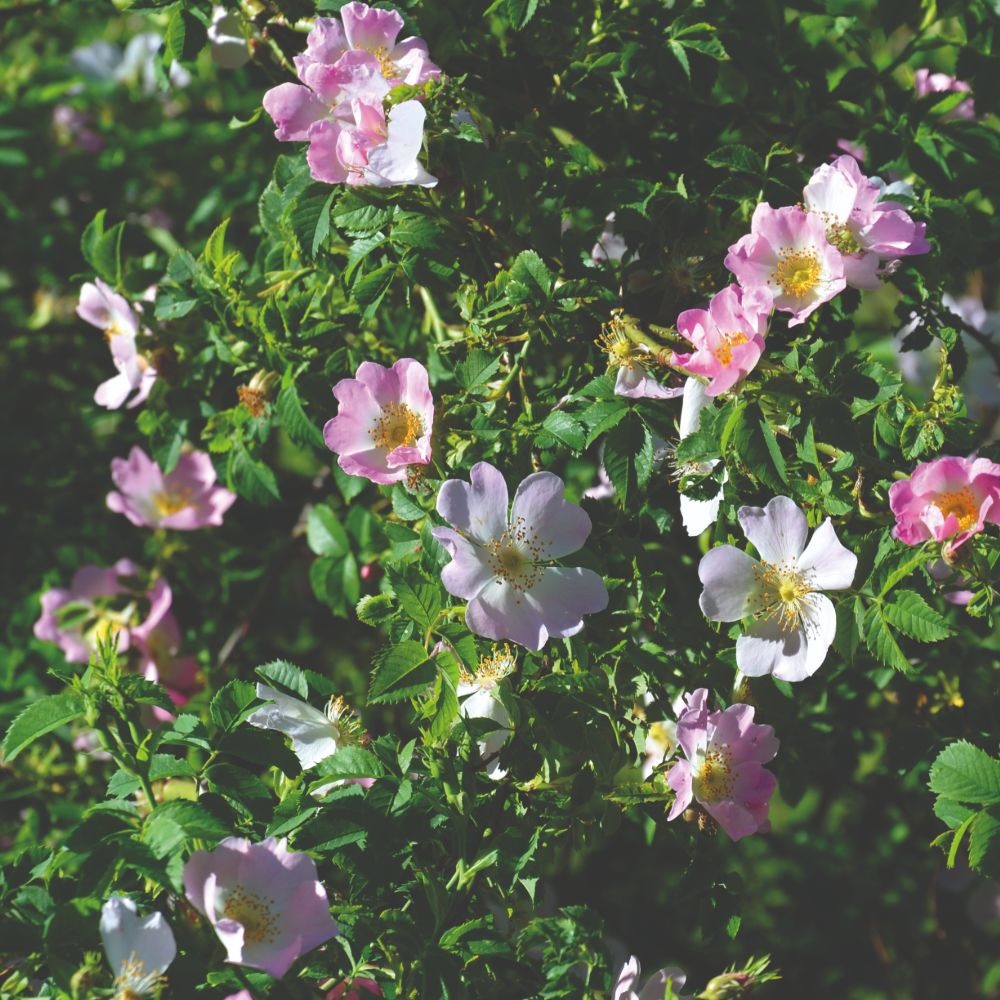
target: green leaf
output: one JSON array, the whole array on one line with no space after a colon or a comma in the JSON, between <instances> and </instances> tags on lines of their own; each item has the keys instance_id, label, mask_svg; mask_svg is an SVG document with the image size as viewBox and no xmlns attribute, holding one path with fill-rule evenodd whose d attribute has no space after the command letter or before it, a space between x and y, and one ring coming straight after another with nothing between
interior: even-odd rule
<instances>
[{"instance_id":1,"label":"green leaf","mask_svg":"<svg viewBox=\"0 0 1000 1000\"><path fill-rule=\"evenodd\" d=\"M402 611L422 629L426 630L436 621L442 605L441 601L440 586L416 576L412 583L399 574L390 574L390 583L395 593L398 604Z\"/></svg>"},{"instance_id":2,"label":"green leaf","mask_svg":"<svg viewBox=\"0 0 1000 1000\"><path fill-rule=\"evenodd\" d=\"M94 261L97 245L105 231L104 222L107 213L107 209L101 209L84 229L80 246L83 257L92 267L96 267Z\"/></svg>"},{"instance_id":3,"label":"green leaf","mask_svg":"<svg viewBox=\"0 0 1000 1000\"><path fill-rule=\"evenodd\" d=\"M618 501L623 507L633 498L636 491L648 481L653 462L653 449L651 435L646 425L633 413L629 418L613 429L605 439L604 464L608 477L615 488Z\"/></svg>"},{"instance_id":4,"label":"green leaf","mask_svg":"<svg viewBox=\"0 0 1000 1000\"><path fill-rule=\"evenodd\" d=\"M211 266L214 272L221 267L225 259L224 245L226 232L231 220L227 217L216 227L207 239L201 256L205 263Z\"/></svg>"},{"instance_id":5,"label":"green leaf","mask_svg":"<svg viewBox=\"0 0 1000 1000\"><path fill-rule=\"evenodd\" d=\"M238 446L230 452L229 466L232 481L238 493L253 502L265 506L280 497L277 482L273 472L267 465L254 459L243 446Z\"/></svg>"},{"instance_id":6,"label":"green leaf","mask_svg":"<svg viewBox=\"0 0 1000 1000\"><path fill-rule=\"evenodd\" d=\"M27 746L40 737L49 733L81 716L85 710L85 703L83 697L75 691L66 691L60 694L48 696L34 702L21 712L12 722L5 736L2 747L4 759L9 763Z\"/></svg>"},{"instance_id":7,"label":"green leaf","mask_svg":"<svg viewBox=\"0 0 1000 1000\"><path fill-rule=\"evenodd\" d=\"M942 615L929 606L923 597L911 590L899 590L894 596L892 603L886 603L883 607L883 613L886 620L905 635L923 642L937 642L953 634L952 629Z\"/></svg>"},{"instance_id":8,"label":"green leaf","mask_svg":"<svg viewBox=\"0 0 1000 1000\"><path fill-rule=\"evenodd\" d=\"M994 878L1000 873L1000 810L992 808L980 812L973 820L969 830L969 864L989 877Z\"/></svg>"},{"instance_id":9,"label":"green leaf","mask_svg":"<svg viewBox=\"0 0 1000 1000\"><path fill-rule=\"evenodd\" d=\"M760 420L760 427L764 441L778 475L783 484L788 484L787 472L785 462L772 427L763 416Z\"/></svg>"},{"instance_id":10,"label":"green leaf","mask_svg":"<svg viewBox=\"0 0 1000 1000\"><path fill-rule=\"evenodd\" d=\"M216 726L227 731L233 728L245 719L253 710L252 706L256 699L256 690L253 684L239 680L232 680L220 688L210 703L209 710L210 717Z\"/></svg>"},{"instance_id":11,"label":"green leaf","mask_svg":"<svg viewBox=\"0 0 1000 1000\"><path fill-rule=\"evenodd\" d=\"M331 779L382 777L385 772L377 757L369 751L359 746L347 746L321 761L315 766L315 772L327 782Z\"/></svg>"},{"instance_id":12,"label":"green leaf","mask_svg":"<svg viewBox=\"0 0 1000 1000\"><path fill-rule=\"evenodd\" d=\"M146 819L143 829L143 840L156 857L164 858L173 853L188 841L195 839L202 839L213 845L231 833L228 827L218 818L197 802L181 799L175 799L157 806Z\"/></svg>"},{"instance_id":13,"label":"green leaf","mask_svg":"<svg viewBox=\"0 0 1000 1000\"><path fill-rule=\"evenodd\" d=\"M352 291L355 299L362 308L364 318L371 318L377 310L382 299L388 291L397 272L397 265L393 263L387 263L364 275L354 283Z\"/></svg>"},{"instance_id":14,"label":"green leaf","mask_svg":"<svg viewBox=\"0 0 1000 1000\"><path fill-rule=\"evenodd\" d=\"M477 387L488 382L499 369L501 361L487 353L479 350L472 350L464 361L458 364L455 369L456 378L460 386L467 390Z\"/></svg>"},{"instance_id":15,"label":"green leaf","mask_svg":"<svg viewBox=\"0 0 1000 1000\"><path fill-rule=\"evenodd\" d=\"M322 433L305 412L295 384L289 384L282 388L277 398L276 409L281 425L292 440L301 446L323 447L324 443Z\"/></svg>"},{"instance_id":16,"label":"green leaf","mask_svg":"<svg viewBox=\"0 0 1000 1000\"><path fill-rule=\"evenodd\" d=\"M369 702L382 703L402 701L424 691L433 681L437 673L437 667L422 645L414 640L406 640L382 651L377 657L370 687Z\"/></svg>"},{"instance_id":17,"label":"green leaf","mask_svg":"<svg viewBox=\"0 0 1000 1000\"><path fill-rule=\"evenodd\" d=\"M1000 804L1000 761L991 757L983 750L961 739L942 750L933 763L930 772L929 787L937 794L956 801L980 805Z\"/></svg>"},{"instance_id":18,"label":"green leaf","mask_svg":"<svg viewBox=\"0 0 1000 1000\"><path fill-rule=\"evenodd\" d=\"M384 623L391 618L395 610L395 602L389 595L383 594L367 595L361 598L356 607L356 613L360 621L370 626L375 627Z\"/></svg>"},{"instance_id":19,"label":"green leaf","mask_svg":"<svg viewBox=\"0 0 1000 1000\"><path fill-rule=\"evenodd\" d=\"M911 672L911 667L877 604L869 608L864 620L864 641L871 653L884 665L903 672Z\"/></svg>"},{"instance_id":20,"label":"green leaf","mask_svg":"<svg viewBox=\"0 0 1000 1000\"><path fill-rule=\"evenodd\" d=\"M762 176L766 169L762 157L752 149L746 146L738 144L732 144L717 148L706 156L706 162L711 166L751 174L755 176Z\"/></svg>"},{"instance_id":21,"label":"green leaf","mask_svg":"<svg viewBox=\"0 0 1000 1000\"><path fill-rule=\"evenodd\" d=\"M350 549L348 536L332 510L328 506L318 505L311 508L307 517L306 533L308 546L316 555L323 556L342 557L348 553Z\"/></svg>"},{"instance_id":22,"label":"green leaf","mask_svg":"<svg viewBox=\"0 0 1000 1000\"><path fill-rule=\"evenodd\" d=\"M303 699L308 699L308 685L305 675L302 670L293 664L283 660L276 660L257 667L255 672L261 677L280 688L284 688L293 692Z\"/></svg>"},{"instance_id":23,"label":"green leaf","mask_svg":"<svg viewBox=\"0 0 1000 1000\"><path fill-rule=\"evenodd\" d=\"M404 487L398 485L393 488L391 498L393 511L401 520L410 522L418 520L426 516L426 512L414 500Z\"/></svg>"},{"instance_id":24,"label":"green leaf","mask_svg":"<svg viewBox=\"0 0 1000 1000\"><path fill-rule=\"evenodd\" d=\"M125 222L120 222L105 232L97 239L90 262L101 278L113 286L119 287L122 277L121 246L125 226Z\"/></svg>"},{"instance_id":25,"label":"green leaf","mask_svg":"<svg viewBox=\"0 0 1000 1000\"><path fill-rule=\"evenodd\" d=\"M553 282L551 274L539 255L533 249L520 252L510 268L510 279L507 286L508 298L513 302L543 302L549 298Z\"/></svg>"}]
</instances>

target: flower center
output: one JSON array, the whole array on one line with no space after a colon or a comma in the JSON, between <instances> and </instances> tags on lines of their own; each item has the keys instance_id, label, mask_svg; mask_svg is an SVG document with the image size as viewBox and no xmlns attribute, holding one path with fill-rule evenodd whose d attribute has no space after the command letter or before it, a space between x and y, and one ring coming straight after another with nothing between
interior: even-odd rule
<instances>
[{"instance_id":1,"label":"flower center","mask_svg":"<svg viewBox=\"0 0 1000 1000\"><path fill-rule=\"evenodd\" d=\"M635 365L648 366L653 362L649 352L644 351L632 342L624 331L620 319L614 318L606 324L596 342L599 347L607 354L609 367L617 368L624 367L631 367Z\"/></svg>"},{"instance_id":2,"label":"flower center","mask_svg":"<svg viewBox=\"0 0 1000 1000\"><path fill-rule=\"evenodd\" d=\"M241 886L236 886L228 892L222 907L223 916L243 925L245 942L252 944L271 943L277 936L278 925L271 907L274 901L250 891Z\"/></svg>"},{"instance_id":3,"label":"flower center","mask_svg":"<svg viewBox=\"0 0 1000 1000\"><path fill-rule=\"evenodd\" d=\"M783 293L792 297L799 298L810 292L819 284L822 270L818 253L815 249L792 250L784 248L779 252L777 263L771 277L774 282L779 285Z\"/></svg>"},{"instance_id":4,"label":"flower center","mask_svg":"<svg viewBox=\"0 0 1000 1000\"><path fill-rule=\"evenodd\" d=\"M423 432L423 424L420 416L404 403L391 402L382 407L381 414L372 429L372 440L375 447L393 450L399 447L408 447L413 445Z\"/></svg>"},{"instance_id":5,"label":"flower center","mask_svg":"<svg viewBox=\"0 0 1000 1000\"><path fill-rule=\"evenodd\" d=\"M711 804L732 798L735 782L731 768L731 760L729 751L721 747L707 750L699 766L694 772L692 785L695 797L701 802Z\"/></svg>"},{"instance_id":6,"label":"flower center","mask_svg":"<svg viewBox=\"0 0 1000 1000\"><path fill-rule=\"evenodd\" d=\"M855 235L846 223L834 222L828 226L826 233L827 241L843 254L853 254L861 252L862 248Z\"/></svg>"},{"instance_id":7,"label":"flower center","mask_svg":"<svg viewBox=\"0 0 1000 1000\"><path fill-rule=\"evenodd\" d=\"M342 696L331 696L325 708L325 714L334 733L334 738L338 744L352 744L361 742L364 732L361 721L356 711L348 705Z\"/></svg>"},{"instance_id":8,"label":"flower center","mask_svg":"<svg viewBox=\"0 0 1000 1000\"><path fill-rule=\"evenodd\" d=\"M494 646L490 654L481 658L474 675L470 673L464 665L460 667L460 682L467 684L474 684L480 688L493 688L501 680L513 672L516 667L516 659L509 644L505 643L501 646Z\"/></svg>"},{"instance_id":9,"label":"flower center","mask_svg":"<svg viewBox=\"0 0 1000 1000\"><path fill-rule=\"evenodd\" d=\"M373 50L370 50L377 60L379 64L381 74L388 83L397 78L397 69L395 64L390 57L388 50L383 45Z\"/></svg>"},{"instance_id":10,"label":"flower center","mask_svg":"<svg viewBox=\"0 0 1000 1000\"><path fill-rule=\"evenodd\" d=\"M762 618L775 620L782 632L791 632L800 626L805 598L813 591L806 574L798 570L794 563L786 562L775 564L760 562L754 568L754 574L757 584L757 591L754 599L753 616L758 619Z\"/></svg>"},{"instance_id":11,"label":"flower center","mask_svg":"<svg viewBox=\"0 0 1000 1000\"><path fill-rule=\"evenodd\" d=\"M168 489L153 494L153 505L159 517L168 517L190 506L191 502L191 491L187 489Z\"/></svg>"},{"instance_id":12,"label":"flower center","mask_svg":"<svg viewBox=\"0 0 1000 1000\"><path fill-rule=\"evenodd\" d=\"M978 506L974 495L970 488L966 486L957 491L945 492L938 495L934 504L946 520L950 515L954 515L962 531L973 530L977 524L979 519Z\"/></svg>"},{"instance_id":13,"label":"flower center","mask_svg":"<svg viewBox=\"0 0 1000 1000\"><path fill-rule=\"evenodd\" d=\"M160 974L147 972L143 960L139 957L137 952L133 950L127 959L122 961L118 974L115 979L115 986L120 989L114 1000L140 1000L145 995L152 994L155 990L164 980Z\"/></svg>"},{"instance_id":14,"label":"flower center","mask_svg":"<svg viewBox=\"0 0 1000 1000\"><path fill-rule=\"evenodd\" d=\"M735 331L723 334L721 342L712 353L720 364L727 367L732 361L734 347L749 342L747 337L742 331Z\"/></svg>"},{"instance_id":15,"label":"flower center","mask_svg":"<svg viewBox=\"0 0 1000 1000\"><path fill-rule=\"evenodd\" d=\"M501 536L486 543L491 571L502 581L510 584L517 590L523 592L529 590L540 580L545 568L536 563L541 558L546 547L538 538L534 530L518 516Z\"/></svg>"}]
</instances>

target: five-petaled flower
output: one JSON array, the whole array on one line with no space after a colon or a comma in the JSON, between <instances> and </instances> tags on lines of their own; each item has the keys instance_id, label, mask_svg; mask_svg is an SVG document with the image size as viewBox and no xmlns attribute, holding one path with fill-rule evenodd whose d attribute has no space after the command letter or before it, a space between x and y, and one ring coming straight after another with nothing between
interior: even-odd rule
<instances>
[{"instance_id":1,"label":"five-petaled flower","mask_svg":"<svg viewBox=\"0 0 1000 1000\"><path fill-rule=\"evenodd\" d=\"M896 520L892 536L909 545L917 545L929 539L948 543L947 548L954 551L973 535L982 531L987 523L1000 524L1000 466L984 458L943 456L931 461L918 464L909 479L893 483L889 490L890 507Z\"/></svg>"},{"instance_id":2,"label":"five-petaled flower","mask_svg":"<svg viewBox=\"0 0 1000 1000\"><path fill-rule=\"evenodd\" d=\"M852 585L858 558L840 543L829 519L822 522L806 545L808 529L806 516L789 497L777 496L764 507L742 507L737 514L746 537L757 549L759 560L728 544L710 550L700 561L699 576L704 588L699 601L702 611L712 621L732 622L753 616L748 632L737 640L736 659L740 671L749 677L770 674L787 681L800 681L812 675L823 662L836 631L836 614L832 603L821 591L848 589Z\"/></svg>"},{"instance_id":3,"label":"five-petaled flower","mask_svg":"<svg viewBox=\"0 0 1000 1000\"><path fill-rule=\"evenodd\" d=\"M442 581L450 594L467 600L466 623L472 632L496 640L509 640L538 651L550 638L576 635L583 627L583 615L599 612L607 606L608 594L601 577L590 569L555 567L551 562L578 550L591 532L591 520L582 508L564 499L564 482L551 472L537 472L524 479L518 487L508 515L508 488L501 471L484 461L472 466L469 483L450 479L442 485L437 498L437 511L452 527L437 527L431 532L452 557L442 571Z\"/></svg>"},{"instance_id":4,"label":"five-petaled flower","mask_svg":"<svg viewBox=\"0 0 1000 1000\"><path fill-rule=\"evenodd\" d=\"M674 820L695 801L713 818L732 840L769 829L768 802L776 786L776 778L762 766L774 758L779 746L772 727L753 723L754 707L737 703L722 711L709 712L706 707L708 692L702 687L688 696L685 709L678 716L676 738L684 756L674 763L667 774L667 782L677 795L667 819Z\"/></svg>"},{"instance_id":5,"label":"five-petaled flower","mask_svg":"<svg viewBox=\"0 0 1000 1000\"><path fill-rule=\"evenodd\" d=\"M134 901L126 897L112 896L103 904L100 920L100 933L107 958L115 974L115 985L118 1000L137 1000L141 997L158 994L163 982L163 974L172 962L177 952L174 934L161 912L154 912L140 918Z\"/></svg>"},{"instance_id":6,"label":"five-petaled flower","mask_svg":"<svg viewBox=\"0 0 1000 1000\"><path fill-rule=\"evenodd\" d=\"M224 514L236 500L236 494L216 484L216 473L210 457L206 453L194 451L182 452L173 471L164 474L157 463L137 446L132 448L128 459L114 458L111 464L112 479L119 490L108 493L107 506L114 512L124 514L130 522L139 527L191 530L222 524Z\"/></svg>"},{"instance_id":7,"label":"five-petaled flower","mask_svg":"<svg viewBox=\"0 0 1000 1000\"><path fill-rule=\"evenodd\" d=\"M772 294L774 309L793 314L788 326L800 324L820 305L840 293L846 286L843 263L840 252L828 242L823 220L796 206L775 209L765 202L756 206L751 222L751 231L730 248L724 263L744 289L765 288Z\"/></svg>"},{"instance_id":8,"label":"five-petaled flower","mask_svg":"<svg viewBox=\"0 0 1000 1000\"><path fill-rule=\"evenodd\" d=\"M496 726L478 742L479 753L486 763L486 774L497 781L507 773L500 765L497 757L512 732L512 722L509 712L499 697L498 686L503 679L511 674L516 668L516 659L508 644L493 648L492 652L481 659L474 674L465 667L461 667L457 695L463 699L460 706L460 715L464 718L486 720Z\"/></svg>"},{"instance_id":9,"label":"five-petaled flower","mask_svg":"<svg viewBox=\"0 0 1000 1000\"><path fill-rule=\"evenodd\" d=\"M682 312L677 319L677 331L695 347L690 353L674 353L672 364L692 375L709 379L705 394L711 398L727 391L743 379L756 366L763 351L772 302L771 292L764 286L753 286L745 290L731 284L713 296L707 310L693 309Z\"/></svg>"},{"instance_id":10,"label":"five-petaled flower","mask_svg":"<svg viewBox=\"0 0 1000 1000\"><path fill-rule=\"evenodd\" d=\"M353 379L343 379L332 389L339 406L337 415L326 423L323 433L328 448L338 454L338 464L343 471L351 475L361 476L379 484L392 484L406 479L412 465L426 465L431 459L431 433L434 415L434 406L426 368L414 359L402 358L389 369L373 362L362 362Z\"/></svg>"},{"instance_id":11,"label":"five-petaled flower","mask_svg":"<svg viewBox=\"0 0 1000 1000\"><path fill-rule=\"evenodd\" d=\"M309 854L287 850L287 841L270 838L256 844L240 837L227 837L213 851L195 851L184 866L184 889L189 902L207 918L227 952L227 962L262 969L280 979L300 955L314 949L340 932L330 914L326 888L318 881L315 861Z\"/></svg>"}]
</instances>

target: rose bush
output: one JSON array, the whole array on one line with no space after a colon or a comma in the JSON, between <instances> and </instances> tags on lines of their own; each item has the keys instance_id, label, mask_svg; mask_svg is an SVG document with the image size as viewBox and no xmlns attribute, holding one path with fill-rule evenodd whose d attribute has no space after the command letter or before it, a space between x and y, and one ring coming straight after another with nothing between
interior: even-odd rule
<instances>
[{"instance_id":1,"label":"rose bush","mask_svg":"<svg viewBox=\"0 0 1000 1000\"><path fill-rule=\"evenodd\" d=\"M0 199L7 221L0 265L7 540L3 572L0 983L3 996L102 997L670 998L990 996L996 989L1000 854L996 599L1000 585L1000 346L996 334L1000 133L996 15L986 6L569 0L350 2L335 0L121 0L116 15L79 0L43 0L0 12Z\"/></svg>"}]
</instances>

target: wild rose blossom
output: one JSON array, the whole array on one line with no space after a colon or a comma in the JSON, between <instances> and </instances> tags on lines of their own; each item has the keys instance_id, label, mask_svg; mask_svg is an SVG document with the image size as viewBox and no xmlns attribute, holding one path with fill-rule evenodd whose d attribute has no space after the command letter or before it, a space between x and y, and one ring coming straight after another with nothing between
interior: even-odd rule
<instances>
[{"instance_id":1,"label":"wild rose blossom","mask_svg":"<svg viewBox=\"0 0 1000 1000\"><path fill-rule=\"evenodd\" d=\"M98 639L117 634L119 652L128 650L136 629L140 627L139 602L144 599L150 605L146 621L152 619L153 627L161 621L172 600L171 590L165 579L159 578L145 595L134 584L142 570L133 562L124 558L110 567L84 566L74 574L69 588L52 588L41 596L42 614L33 627L36 638L56 643L62 650L69 663L86 663L97 648Z\"/></svg>"},{"instance_id":2,"label":"wild rose blossom","mask_svg":"<svg viewBox=\"0 0 1000 1000\"><path fill-rule=\"evenodd\" d=\"M768 803L776 785L776 778L762 766L773 759L779 747L772 726L754 724L754 707L743 704L733 705L723 711L709 712L706 707L708 691L703 688L692 693L677 721L677 741L684 755L671 768L667 775L667 782L677 795L667 819L673 821L695 801L713 818L732 840L769 830Z\"/></svg>"},{"instance_id":3,"label":"wild rose blossom","mask_svg":"<svg viewBox=\"0 0 1000 1000\"><path fill-rule=\"evenodd\" d=\"M678 494L682 523L689 535L695 538L717 521L725 487L721 484L718 491L712 498L703 500L688 496L682 491ZM679 426L679 437L681 441L699 429L701 411L712 403L708 397L705 385L699 379L691 377L684 384ZM675 472L678 480L687 475L707 476L718 466L718 460L707 462L677 463ZM729 476L723 469L723 484Z\"/></svg>"},{"instance_id":4,"label":"wild rose blossom","mask_svg":"<svg viewBox=\"0 0 1000 1000\"><path fill-rule=\"evenodd\" d=\"M609 599L602 579L590 569L554 567L551 561L579 550L591 531L591 519L580 507L564 499L564 481L550 472L534 473L520 482L508 516L508 487L501 472L489 463L479 462L470 471L470 483L450 479L442 485L437 498L437 511L452 527L437 527L431 532L452 558L442 571L442 581L449 593L468 601L465 618L471 632L496 640L509 640L538 651L550 638L576 635L583 628L583 616L603 610Z\"/></svg>"},{"instance_id":5,"label":"wild rose blossom","mask_svg":"<svg viewBox=\"0 0 1000 1000\"><path fill-rule=\"evenodd\" d=\"M858 558L840 543L828 518L818 527L807 545L808 526L805 515L789 497L777 496L764 507L742 507L737 514L746 537L757 549L759 560L728 544L711 549L699 563L699 578L704 586L699 605L711 621L734 622L753 616L748 632L737 640L736 657L739 670L748 677L769 674L787 681L800 681L812 675L824 661L836 629L835 607L822 591L848 589L852 584Z\"/></svg>"},{"instance_id":6,"label":"wild rose blossom","mask_svg":"<svg viewBox=\"0 0 1000 1000\"><path fill-rule=\"evenodd\" d=\"M118 374L100 385L95 392L95 402L109 409L121 408L131 394L128 409L142 404L148 396L158 375L148 359L139 350L137 342L140 332L138 315L126 299L98 278L94 283L85 283L81 289L77 313L83 320L104 332Z\"/></svg>"},{"instance_id":7,"label":"wild rose blossom","mask_svg":"<svg viewBox=\"0 0 1000 1000\"><path fill-rule=\"evenodd\" d=\"M508 711L498 696L497 688L500 682L516 669L516 659L507 644L502 647L495 647L489 655L482 658L474 674L461 666L457 695L461 698L460 715L467 719L484 719L495 723L498 728L487 734L478 743L479 754L487 763L486 774L495 781L501 779L506 773L497 760L497 755L506 743L512 731L512 721Z\"/></svg>"},{"instance_id":8,"label":"wild rose blossom","mask_svg":"<svg viewBox=\"0 0 1000 1000\"><path fill-rule=\"evenodd\" d=\"M845 155L816 169L803 191L804 203L810 213L818 216L826 227L827 241L841 252L846 282L853 287L861 289L878 289L884 264L905 256L928 253L931 247L924 237L925 223L915 223L899 202L880 200L883 190L881 183L862 174L855 157Z\"/></svg>"},{"instance_id":9,"label":"wild rose blossom","mask_svg":"<svg viewBox=\"0 0 1000 1000\"><path fill-rule=\"evenodd\" d=\"M393 87L403 84L417 86L440 76L440 69L429 60L426 43L417 37L395 42L404 24L398 12L371 8L355 1L341 8L340 18L318 18L307 40L307 49L294 60L301 84L284 83L265 93L262 104L277 126L275 136L281 141L307 141L310 145L307 157L313 178L327 183L386 186L409 184L432 186L437 182L417 161L423 138L424 109L418 101L406 101L394 106L386 119L384 99Z\"/></svg>"},{"instance_id":10,"label":"wild rose blossom","mask_svg":"<svg viewBox=\"0 0 1000 1000\"><path fill-rule=\"evenodd\" d=\"M115 973L115 986L119 997L137 998L157 994L162 984L163 974L175 958L177 949L173 932L161 912L153 912L140 919L135 901L121 896L113 896L103 904L100 921L100 934L108 961Z\"/></svg>"},{"instance_id":11,"label":"wild rose blossom","mask_svg":"<svg viewBox=\"0 0 1000 1000\"><path fill-rule=\"evenodd\" d=\"M686 1000L685 996L676 992L685 985L687 976L679 967L671 966L662 969L653 974L640 990L637 985L641 972L640 962L632 955L624 964L617 977L612 1000L663 1000L669 983L678 1000Z\"/></svg>"},{"instance_id":12,"label":"wild rose blossom","mask_svg":"<svg viewBox=\"0 0 1000 1000\"><path fill-rule=\"evenodd\" d=\"M411 465L427 465L431 456L431 433L434 415L434 406L426 368L417 361L406 358L396 361L390 369L373 362L362 362L353 379L343 379L332 389L339 406L337 415L326 423L323 433L328 448L338 454L338 464L345 473L363 477L380 484L392 484L406 479Z\"/></svg>"},{"instance_id":13,"label":"wild rose blossom","mask_svg":"<svg viewBox=\"0 0 1000 1000\"><path fill-rule=\"evenodd\" d=\"M724 263L744 289L766 288L772 294L774 309L793 314L788 326L800 325L821 304L831 299L845 288L844 268L840 252L828 242L822 220L794 206L775 209L766 203L759 203L752 216L751 231L730 248Z\"/></svg>"},{"instance_id":14,"label":"wild rose blossom","mask_svg":"<svg viewBox=\"0 0 1000 1000\"><path fill-rule=\"evenodd\" d=\"M922 98L934 93L948 93L952 92L971 93L971 88L968 83L946 73L935 73L927 68L920 68L915 71L914 86L916 97ZM974 100L970 97L942 116L944 120L964 119L969 120L976 118Z\"/></svg>"},{"instance_id":15,"label":"wild rose blossom","mask_svg":"<svg viewBox=\"0 0 1000 1000\"><path fill-rule=\"evenodd\" d=\"M140 658L139 673L147 680L163 687L173 703L180 708L205 686L197 660L193 655L180 655L182 638L179 623L169 608L169 603L160 600L151 610L146 620L131 631L131 641ZM153 725L171 720L173 716L158 706L151 706L150 713Z\"/></svg>"},{"instance_id":16,"label":"wild rose blossom","mask_svg":"<svg viewBox=\"0 0 1000 1000\"><path fill-rule=\"evenodd\" d=\"M889 503L896 520L893 536L908 545L917 545L929 539L948 543L948 549L957 549L973 535L982 531L987 523L1000 523L1000 466L984 458L944 456L918 464L910 478L893 483L889 490Z\"/></svg>"},{"instance_id":17,"label":"wild rose blossom","mask_svg":"<svg viewBox=\"0 0 1000 1000\"><path fill-rule=\"evenodd\" d=\"M236 494L216 484L216 473L209 454L195 451L182 452L173 471L165 475L157 464L138 446L132 448L128 459L114 458L111 464L112 479L119 490L108 493L107 506L114 512L124 514L132 524L140 527L191 530L222 524L224 514L236 500Z\"/></svg>"},{"instance_id":18,"label":"wild rose blossom","mask_svg":"<svg viewBox=\"0 0 1000 1000\"><path fill-rule=\"evenodd\" d=\"M613 319L604 329L597 342L607 355L609 371L616 370L615 394L629 398L669 399L680 395L683 389L679 387L667 388L648 372L654 361L652 351L647 345L635 342L630 339L619 319Z\"/></svg>"},{"instance_id":19,"label":"wild rose blossom","mask_svg":"<svg viewBox=\"0 0 1000 1000\"><path fill-rule=\"evenodd\" d=\"M673 355L672 364L693 375L701 376L709 380L705 393L711 398L729 390L755 367L764 349L772 298L768 288L758 286L745 290L731 284L713 296L707 310L693 309L682 312L677 319L677 331L696 348L693 352Z\"/></svg>"},{"instance_id":20,"label":"wild rose blossom","mask_svg":"<svg viewBox=\"0 0 1000 1000\"><path fill-rule=\"evenodd\" d=\"M185 893L189 902L207 918L227 952L227 962L262 969L279 980L299 957L340 933L331 916L326 890L318 880L315 861L307 854L288 850L286 840L267 839L257 845L240 837L227 837L213 851L195 851L184 866Z\"/></svg>"}]
</instances>

